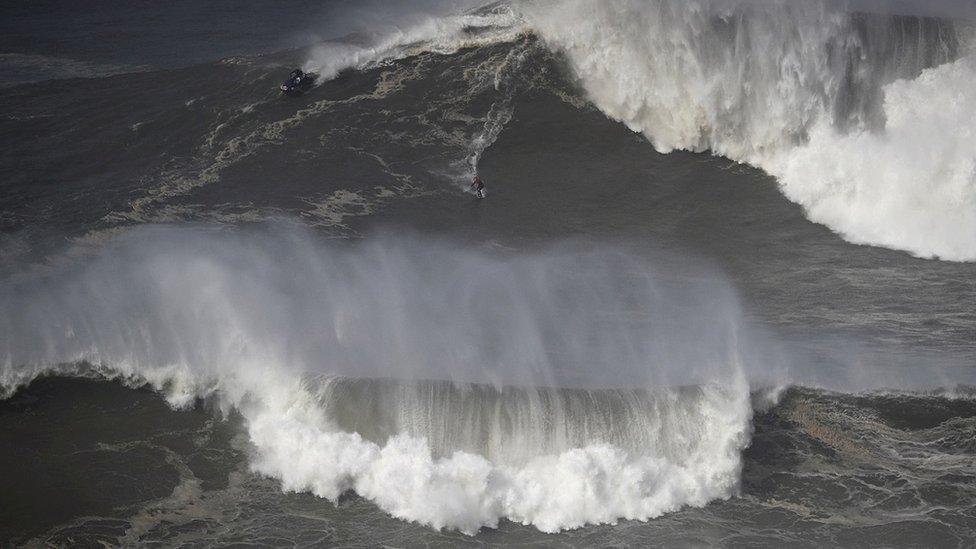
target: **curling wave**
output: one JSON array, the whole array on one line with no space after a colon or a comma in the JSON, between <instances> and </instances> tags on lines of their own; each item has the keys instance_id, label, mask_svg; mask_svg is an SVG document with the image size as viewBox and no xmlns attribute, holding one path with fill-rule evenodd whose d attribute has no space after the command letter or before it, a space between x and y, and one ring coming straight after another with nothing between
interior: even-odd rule
<instances>
[{"instance_id":1,"label":"curling wave","mask_svg":"<svg viewBox=\"0 0 976 549\"><path fill-rule=\"evenodd\" d=\"M83 363L105 374L155 386L178 408L205 396L242 413L253 449L251 468L281 481L283 487L333 499L352 489L397 517L470 533L506 518L551 531L626 518L645 519L679 508L733 495L738 484L742 450L748 442L752 408L743 364L757 357L731 289L720 277L667 275L625 252L576 246L518 253L481 253L442 242L401 236L328 246L295 227L239 234L200 228L146 227L123 233L96 254L0 284L0 380L8 391L44 372L75 373Z\"/></svg>"},{"instance_id":2,"label":"curling wave","mask_svg":"<svg viewBox=\"0 0 976 549\"><path fill-rule=\"evenodd\" d=\"M658 150L706 150L760 167L778 178L785 196L804 207L809 219L826 225L850 241L908 251L918 256L960 261L976 261L976 146L971 121L976 119L976 67L971 24L912 16L850 12L831 2L619 0L603 2L545 0L518 4L529 25L553 48L563 52L591 99L607 115L644 134Z\"/></svg>"}]
</instances>

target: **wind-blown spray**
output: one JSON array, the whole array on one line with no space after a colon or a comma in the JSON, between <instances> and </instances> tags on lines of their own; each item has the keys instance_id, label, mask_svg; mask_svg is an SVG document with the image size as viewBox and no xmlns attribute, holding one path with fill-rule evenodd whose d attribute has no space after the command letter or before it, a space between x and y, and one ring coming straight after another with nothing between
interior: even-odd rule
<instances>
[{"instance_id":1,"label":"wind-blown spray","mask_svg":"<svg viewBox=\"0 0 976 549\"><path fill-rule=\"evenodd\" d=\"M619 251L576 246L498 255L427 239L378 237L356 244L326 245L299 229L287 228L236 234L203 229L148 227L123 234L92 257L55 267L43 276L9 280L0 288L2 379L7 389L45 371L75 371L80 363L135 383L151 383L179 407L206 395L242 413L253 449L252 469L281 480L283 487L334 499L351 489L398 517L471 533L505 517L550 531L623 518L646 519L686 505L700 505L735 492L752 413L743 362L757 360L732 291L720 277L661 275L646 261Z\"/></svg>"}]
</instances>

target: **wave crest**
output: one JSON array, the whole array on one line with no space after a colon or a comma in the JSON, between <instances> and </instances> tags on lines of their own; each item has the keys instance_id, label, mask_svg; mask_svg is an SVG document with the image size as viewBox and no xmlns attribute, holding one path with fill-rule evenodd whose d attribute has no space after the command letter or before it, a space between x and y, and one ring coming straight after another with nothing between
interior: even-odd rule
<instances>
[{"instance_id":1,"label":"wave crest","mask_svg":"<svg viewBox=\"0 0 976 549\"><path fill-rule=\"evenodd\" d=\"M826 2L685 1L657 0L649 2L618 0L597 3L572 0L524 3L525 18L550 46L563 52L594 103L609 116L644 134L660 150L707 150L762 168L778 178L787 197L803 206L812 220L825 224L851 241L905 250L919 256L964 261L976 260L976 154L970 121L976 119L976 75L969 32L962 23L916 17L845 12Z\"/></svg>"},{"instance_id":2,"label":"wave crest","mask_svg":"<svg viewBox=\"0 0 976 549\"><path fill-rule=\"evenodd\" d=\"M0 284L0 382L17 385L45 371L73 373L78 362L89 362L99 371L156 387L177 407L206 396L244 416L255 471L279 479L286 490L308 491L334 500L351 489L397 517L471 533L507 518L550 531L625 518L646 519L688 505L701 505L734 492L752 414L744 364L759 356L729 285L721 278L699 270L687 279L671 261L665 274L626 252L577 246L522 252L477 251L429 239L377 237L363 243L326 245L302 230L287 228L241 235L197 228L147 227L121 234L98 253Z\"/></svg>"}]
</instances>

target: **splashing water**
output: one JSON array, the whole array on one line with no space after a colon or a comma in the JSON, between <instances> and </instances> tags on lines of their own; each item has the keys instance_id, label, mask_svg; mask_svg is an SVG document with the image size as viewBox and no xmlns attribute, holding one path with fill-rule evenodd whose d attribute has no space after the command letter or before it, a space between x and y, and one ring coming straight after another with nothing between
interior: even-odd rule
<instances>
[{"instance_id":1,"label":"splashing water","mask_svg":"<svg viewBox=\"0 0 976 549\"><path fill-rule=\"evenodd\" d=\"M334 499L350 488L397 517L472 533L505 517L550 531L625 518L643 519L734 494L750 424L751 404L743 364L760 362L762 354L742 322L734 294L721 278L658 274L647 262L618 251L573 246L506 255L489 254L430 240L378 237L355 245L325 245L293 227L243 235L175 227L149 227L125 233L92 257L56 267L42 276L10 280L0 288L2 380L7 391L46 371L74 372L84 363L106 375L155 386L178 408L207 396L242 413L253 449L252 469L281 480L283 487Z\"/></svg>"},{"instance_id":2,"label":"splashing water","mask_svg":"<svg viewBox=\"0 0 976 549\"><path fill-rule=\"evenodd\" d=\"M785 196L803 206L811 220L827 225L850 241L905 250L919 256L961 261L976 261L976 148L971 121L976 119L976 56L972 51L972 28L963 23L881 14L848 13L827 2L610 1L598 3L572 0L520 3L529 25L552 47L564 53L592 101L610 117L645 135L658 150L706 150L761 167L779 179Z\"/></svg>"}]
</instances>

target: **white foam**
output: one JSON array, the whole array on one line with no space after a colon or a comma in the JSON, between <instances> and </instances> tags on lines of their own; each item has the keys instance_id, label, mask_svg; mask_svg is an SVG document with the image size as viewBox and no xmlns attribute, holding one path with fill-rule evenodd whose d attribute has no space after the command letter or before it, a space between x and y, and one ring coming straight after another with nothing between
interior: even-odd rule
<instances>
[{"instance_id":1,"label":"white foam","mask_svg":"<svg viewBox=\"0 0 976 549\"><path fill-rule=\"evenodd\" d=\"M266 407L245 409L250 437L256 448L253 470L280 479L285 490L308 491L334 501L349 488L369 499L394 516L439 528L449 528L472 534L482 527L496 527L502 517L550 532L596 523L614 523L619 519L647 520L687 505L703 505L715 499L731 496L736 488L751 415L746 391L739 389L706 388L704 397L681 418L687 430L669 431L662 427L662 433L687 437L683 451L664 452L673 441L660 441L661 446L636 455L599 441L555 454L538 455L523 465L496 464L479 455L458 451L444 458L434 458L426 440L401 433L381 446L330 426L307 393L289 393L287 399L262 399Z\"/></svg>"},{"instance_id":2,"label":"white foam","mask_svg":"<svg viewBox=\"0 0 976 549\"><path fill-rule=\"evenodd\" d=\"M886 79L924 63L925 52L949 47L944 43L892 46L893 55L872 40L903 39L908 43L919 37L892 23L890 32L872 32L881 15L860 32L850 16L827 2L620 0L603 2L542 0L520 4L525 18L550 46L564 52L593 102L609 116L646 135L658 150L707 150L760 167L779 178L786 196L802 205L812 220L825 224L851 241L905 250L920 256L962 261L976 260L976 147L971 122L976 119L976 77L973 54L965 54L968 38L960 32L962 59L942 67L928 69L915 79L891 82ZM874 92L884 85L883 119L878 129Z\"/></svg>"},{"instance_id":3,"label":"white foam","mask_svg":"<svg viewBox=\"0 0 976 549\"><path fill-rule=\"evenodd\" d=\"M43 371L75 372L73 365L86 360L109 375L155 386L178 408L206 395L243 414L252 447L252 470L279 479L284 490L306 491L334 500L350 489L399 518L470 533L506 518L551 531L626 518L647 519L686 505L699 505L734 494L752 416L742 361L748 354L734 297L724 283L698 273L686 286L661 288L647 263L611 250L592 252L554 249L500 256L402 236L349 246L324 245L298 229L246 236L160 226L122 233L94 257L54 267L50 273L0 283L0 368L3 384L21 384ZM339 375L361 378L390 377L397 390L368 392L358 399L355 382L331 382ZM577 389L570 396L551 388L568 385L628 385L647 392ZM421 379L444 379L442 395L408 389ZM350 416L364 428L349 429Z\"/></svg>"},{"instance_id":4,"label":"white foam","mask_svg":"<svg viewBox=\"0 0 976 549\"><path fill-rule=\"evenodd\" d=\"M814 127L806 143L770 157L759 164L779 178L785 196L803 206L811 219L835 229L851 241L906 250L919 256L970 261L976 259L976 58L963 58L953 63L926 70L916 80L900 80L885 86L884 110L887 122L885 132L858 131L844 134L821 121Z\"/></svg>"},{"instance_id":5,"label":"white foam","mask_svg":"<svg viewBox=\"0 0 976 549\"><path fill-rule=\"evenodd\" d=\"M522 30L520 20L513 10L502 7L486 12L419 16L397 23L378 26L364 44L336 41L326 42L312 49L309 58L304 65L305 70L319 74L320 81L332 79L343 70L350 68L362 69L423 52L450 54L464 48L483 46L500 42L513 40Z\"/></svg>"}]
</instances>

